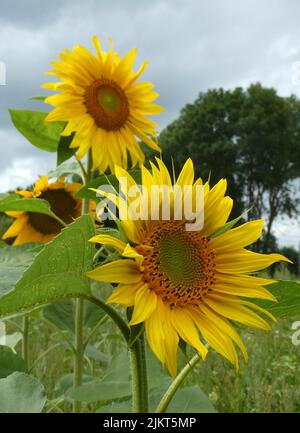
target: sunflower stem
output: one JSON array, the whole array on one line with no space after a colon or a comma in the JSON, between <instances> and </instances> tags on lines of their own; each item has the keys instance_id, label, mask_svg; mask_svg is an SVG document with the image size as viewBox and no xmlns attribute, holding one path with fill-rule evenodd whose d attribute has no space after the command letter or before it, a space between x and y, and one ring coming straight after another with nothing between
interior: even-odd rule
<instances>
[{"instance_id":1,"label":"sunflower stem","mask_svg":"<svg viewBox=\"0 0 300 433\"><path fill-rule=\"evenodd\" d=\"M74 387L79 387L82 383L83 370L84 350L83 332L84 314L84 303L83 299L78 298L75 302L75 341L76 353L74 361ZM81 402L75 400L73 404L73 412L77 413L81 411Z\"/></svg>"},{"instance_id":2,"label":"sunflower stem","mask_svg":"<svg viewBox=\"0 0 300 433\"><path fill-rule=\"evenodd\" d=\"M148 387L147 368L145 350L145 346L144 335L140 336L134 344L130 349L131 358L132 380L132 400L133 404L132 408L134 413L148 413Z\"/></svg>"},{"instance_id":3,"label":"sunflower stem","mask_svg":"<svg viewBox=\"0 0 300 433\"><path fill-rule=\"evenodd\" d=\"M55 214L52 212L52 215L53 219L54 219L58 222L64 227L67 227L67 224L60 218Z\"/></svg>"},{"instance_id":4,"label":"sunflower stem","mask_svg":"<svg viewBox=\"0 0 300 433\"><path fill-rule=\"evenodd\" d=\"M22 340L22 356L25 362L26 370L27 372L29 368L29 318L28 316L24 316L23 319L22 331L23 335Z\"/></svg>"},{"instance_id":5,"label":"sunflower stem","mask_svg":"<svg viewBox=\"0 0 300 433\"><path fill-rule=\"evenodd\" d=\"M82 384L83 370L84 354L85 350L84 343L84 311L85 307L84 303L84 299L78 298L75 302L75 344L76 352L74 360L74 376L73 380L74 384L74 387L78 387ZM87 157L87 164L85 180L85 184L89 182L91 178L92 172L92 156L90 150ZM82 203L82 214L89 214L89 199L84 199ZM77 413L81 411L81 402L74 400L73 407L73 412Z\"/></svg>"},{"instance_id":6,"label":"sunflower stem","mask_svg":"<svg viewBox=\"0 0 300 433\"><path fill-rule=\"evenodd\" d=\"M178 389L181 385L189 373L199 361L200 359L199 355L197 353L186 365L179 373L169 387L159 403L155 411L155 413L164 413L167 409L171 401L175 395Z\"/></svg>"},{"instance_id":7,"label":"sunflower stem","mask_svg":"<svg viewBox=\"0 0 300 433\"><path fill-rule=\"evenodd\" d=\"M106 312L109 317L113 320L118 327L127 343L129 342L130 332L130 330L126 323L123 319L111 306L107 304L103 301L92 296L88 296L90 297L86 297L86 299L93 303Z\"/></svg>"}]
</instances>

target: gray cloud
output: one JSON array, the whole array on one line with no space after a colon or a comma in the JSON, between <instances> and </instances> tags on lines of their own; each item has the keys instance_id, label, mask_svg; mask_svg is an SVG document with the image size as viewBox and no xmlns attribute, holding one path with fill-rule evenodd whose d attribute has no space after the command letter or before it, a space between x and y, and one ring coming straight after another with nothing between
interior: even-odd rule
<instances>
[{"instance_id":1,"label":"gray cloud","mask_svg":"<svg viewBox=\"0 0 300 433\"><path fill-rule=\"evenodd\" d=\"M234 0L212 0L208 2L196 0L157 0L149 2L145 0L51 0L44 2L37 0L6 0L1 2L0 21L0 59L7 65L7 86L0 86L0 189L4 190L4 169L6 180L9 173L8 167L15 171L20 170L22 160L32 161L32 177L38 173L34 166L41 163L41 152L33 147L14 131L7 113L8 107L47 109L47 107L28 100L32 95L44 94L40 86L47 78L44 73L62 49L79 43L92 49L91 36L97 33L104 46L108 46L107 37L111 36L115 41L117 49L123 54L135 45L139 50L138 62L147 59L150 64L144 78L153 81L161 95L160 102L167 110L158 119L162 127L175 118L185 104L194 100L199 92L214 87L232 88L238 85L246 86L251 82L260 81L267 86L273 86L282 94L299 93L300 87L292 86L291 69L293 62L300 61L300 3L296 0L245 0L241 3ZM54 162L51 155L45 155L45 168Z\"/></svg>"}]
</instances>

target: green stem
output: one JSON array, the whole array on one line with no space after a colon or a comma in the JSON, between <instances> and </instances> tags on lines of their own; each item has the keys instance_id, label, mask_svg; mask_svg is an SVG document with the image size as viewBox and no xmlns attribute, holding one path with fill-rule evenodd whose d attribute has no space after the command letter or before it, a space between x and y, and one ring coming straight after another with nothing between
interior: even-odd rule
<instances>
[{"instance_id":1,"label":"green stem","mask_svg":"<svg viewBox=\"0 0 300 433\"><path fill-rule=\"evenodd\" d=\"M198 362L201 359L197 353L189 362L180 372L176 377L162 398L155 411L157 413L164 413L167 409L176 392L183 382L188 374L194 367Z\"/></svg>"},{"instance_id":2,"label":"green stem","mask_svg":"<svg viewBox=\"0 0 300 433\"><path fill-rule=\"evenodd\" d=\"M41 321L47 326L53 329L53 331L57 333L65 342L66 343L73 354L74 355L76 354L76 350L74 345L72 343L57 326L53 324L53 323L42 317L39 317L39 321Z\"/></svg>"},{"instance_id":3,"label":"green stem","mask_svg":"<svg viewBox=\"0 0 300 433\"><path fill-rule=\"evenodd\" d=\"M148 390L147 367L146 362L145 347L144 336L142 335L134 344L130 349L131 358L132 380L132 396L133 406L132 408L134 413L148 413Z\"/></svg>"},{"instance_id":4,"label":"green stem","mask_svg":"<svg viewBox=\"0 0 300 433\"><path fill-rule=\"evenodd\" d=\"M64 227L67 227L67 224L60 218L55 214L52 212L52 218L54 219L58 222Z\"/></svg>"},{"instance_id":5,"label":"green stem","mask_svg":"<svg viewBox=\"0 0 300 433\"><path fill-rule=\"evenodd\" d=\"M109 305L99 299L95 298L91 296L87 296L86 299L93 303L106 312L111 318L115 323L118 327L123 335L127 343L129 341L130 331L129 327L119 314Z\"/></svg>"},{"instance_id":6,"label":"green stem","mask_svg":"<svg viewBox=\"0 0 300 433\"><path fill-rule=\"evenodd\" d=\"M76 355L74 359L74 387L79 387L82 383L83 370L84 348L83 333L84 311L84 303L83 299L78 298L75 302L75 339ZM73 412L75 413L80 412L81 408L81 402L75 400L73 406Z\"/></svg>"},{"instance_id":7,"label":"green stem","mask_svg":"<svg viewBox=\"0 0 300 433\"><path fill-rule=\"evenodd\" d=\"M74 360L74 380L73 378L74 387L79 387L82 383L83 372L84 352L85 349L84 344L84 311L85 307L84 303L84 299L78 298L75 302L75 342L76 354ZM91 150L90 150L87 157L87 165L85 179L85 184L89 182L91 178L92 170L92 159ZM84 199L82 203L82 214L89 214L89 199ZM81 402L74 400L73 407L73 412L76 413L81 411Z\"/></svg>"},{"instance_id":8,"label":"green stem","mask_svg":"<svg viewBox=\"0 0 300 433\"><path fill-rule=\"evenodd\" d=\"M23 324L22 331L23 335L22 342L22 356L25 362L26 368L27 371L29 367L29 318L28 316L24 316L23 319Z\"/></svg>"},{"instance_id":9,"label":"green stem","mask_svg":"<svg viewBox=\"0 0 300 433\"><path fill-rule=\"evenodd\" d=\"M46 350L36 359L28 371L29 375L31 373L41 360L45 358L50 352L56 348L61 346L60 343L57 343Z\"/></svg>"},{"instance_id":10,"label":"green stem","mask_svg":"<svg viewBox=\"0 0 300 433\"><path fill-rule=\"evenodd\" d=\"M84 181L85 182L87 177L87 173L84 166L80 160L77 161L81 169L82 173L82 178Z\"/></svg>"},{"instance_id":11,"label":"green stem","mask_svg":"<svg viewBox=\"0 0 300 433\"><path fill-rule=\"evenodd\" d=\"M108 318L106 314L95 326L92 330L88 335L84 341L84 348L86 348L89 343L90 340L98 329L108 320Z\"/></svg>"}]
</instances>

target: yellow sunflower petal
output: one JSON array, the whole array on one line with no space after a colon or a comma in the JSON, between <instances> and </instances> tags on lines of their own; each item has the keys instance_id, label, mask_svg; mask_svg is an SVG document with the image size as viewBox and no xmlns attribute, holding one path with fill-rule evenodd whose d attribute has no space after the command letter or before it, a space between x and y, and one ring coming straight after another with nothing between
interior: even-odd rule
<instances>
[{"instance_id":1,"label":"yellow sunflower petal","mask_svg":"<svg viewBox=\"0 0 300 433\"><path fill-rule=\"evenodd\" d=\"M207 353L207 349L200 340L198 332L192 320L189 315L185 310L178 308L173 308L170 313L170 318L174 327L177 331L181 338L196 349L202 357L204 359Z\"/></svg>"},{"instance_id":2,"label":"yellow sunflower petal","mask_svg":"<svg viewBox=\"0 0 300 433\"><path fill-rule=\"evenodd\" d=\"M102 234L94 236L90 240L89 238L89 242L96 243L113 247L114 248L122 255L126 247L126 243L125 243L119 239L109 235Z\"/></svg>"},{"instance_id":3,"label":"yellow sunflower petal","mask_svg":"<svg viewBox=\"0 0 300 433\"><path fill-rule=\"evenodd\" d=\"M16 219L2 236L2 239L6 239L15 237L19 235L22 231L28 220L28 216L26 214L22 214L24 215Z\"/></svg>"},{"instance_id":4,"label":"yellow sunflower petal","mask_svg":"<svg viewBox=\"0 0 300 433\"><path fill-rule=\"evenodd\" d=\"M119 284L118 286L112 293L106 301L108 304L115 303L128 307L134 305L135 299L136 294L140 286L140 284L134 284L130 283L132 284Z\"/></svg>"},{"instance_id":5,"label":"yellow sunflower petal","mask_svg":"<svg viewBox=\"0 0 300 433\"><path fill-rule=\"evenodd\" d=\"M264 224L264 220L256 220L254 221L248 222L236 228L230 230L216 237L211 239L212 248L218 252L218 254L222 254L222 252L232 251L238 248L241 248L249 245L253 243L261 236Z\"/></svg>"},{"instance_id":6,"label":"yellow sunflower petal","mask_svg":"<svg viewBox=\"0 0 300 433\"><path fill-rule=\"evenodd\" d=\"M228 302L220 301L215 299L210 296L206 296L204 301L208 306L221 315L226 317L232 320L242 323L251 327L259 328L267 330L271 329L269 324L263 319L259 316L247 308L240 304Z\"/></svg>"},{"instance_id":7,"label":"yellow sunflower petal","mask_svg":"<svg viewBox=\"0 0 300 433\"><path fill-rule=\"evenodd\" d=\"M149 318L153 312L156 308L157 304L157 295L151 290L150 290L148 285L144 284L137 292L135 298L134 309L131 320L130 319L129 325L132 326L142 322Z\"/></svg>"},{"instance_id":8,"label":"yellow sunflower petal","mask_svg":"<svg viewBox=\"0 0 300 433\"><path fill-rule=\"evenodd\" d=\"M142 276L136 263L132 260L125 260L117 260L103 265L98 267L93 270L86 273L89 278L104 282L119 283L123 283L127 284L134 283L141 281Z\"/></svg>"}]
</instances>

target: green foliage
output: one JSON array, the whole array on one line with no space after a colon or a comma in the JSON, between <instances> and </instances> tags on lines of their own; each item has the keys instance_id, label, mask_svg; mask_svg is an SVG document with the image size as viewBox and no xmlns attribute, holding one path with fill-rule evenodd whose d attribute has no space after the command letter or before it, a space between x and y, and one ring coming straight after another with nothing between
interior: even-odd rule
<instances>
[{"instance_id":1,"label":"green foliage","mask_svg":"<svg viewBox=\"0 0 300 433\"><path fill-rule=\"evenodd\" d=\"M46 402L46 398L44 388L35 378L24 373L16 372L5 378L0 380L0 413L37 413L41 412Z\"/></svg>"},{"instance_id":2,"label":"green foliage","mask_svg":"<svg viewBox=\"0 0 300 433\"><path fill-rule=\"evenodd\" d=\"M287 246L280 249L280 253L284 255L286 257L290 259L293 263L288 263L287 266L289 271L294 275L298 273L298 268L299 256L300 252L296 250L296 249L292 247Z\"/></svg>"},{"instance_id":3,"label":"green foliage","mask_svg":"<svg viewBox=\"0 0 300 433\"><path fill-rule=\"evenodd\" d=\"M278 301L277 303L265 301L260 301L258 305L265 307L274 314L275 317L286 318L293 317L300 314L300 281L281 281L277 283L266 287L275 296Z\"/></svg>"},{"instance_id":4,"label":"green foliage","mask_svg":"<svg viewBox=\"0 0 300 433\"><path fill-rule=\"evenodd\" d=\"M19 246L13 247L7 246L0 249L0 296L1 296L10 291L21 277L23 273L29 266L32 262L34 258L34 254L28 250L28 246Z\"/></svg>"},{"instance_id":5,"label":"green foliage","mask_svg":"<svg viewBox=\"0 0 300 433\"><path fill-rule=\"evenodd\" d=\"M6 346L7 347L14 351L19 342L21 341L23 336L21 332L15 332L11 334L6 334L0 337L0 345Z\"/></svg>"},{"instance_id":6,"label":"green foliage","mask_svg":"<svg viewBox=\"0 0 300 433\"><path fill-rule=\"evenodd\" d=\"M295 215L298 208L299 201L295 195L293 180L299 176L300 146L299 133L300 101L294 97L286 98L279 96L274 89L263 88L260 84L253 84L247 89L237 88L231 91L216 89L200 94L195 102L184 107L179 117L162 132L159 139L165 161L170 169L172 158L177 174L188 156L193 159L197 175L206 179L211 176L211 184L215 184L222 176L228 180L228 193L235 201L233 212L234 217L242 213L245 208L253 208L250 216L259 218L267 214L266 232L264 242L259 245L260 249L267 251L274 219L280 214Z\"/></svg>"},{"instance_id":7,"label":"green foliage","mask_svg":"<svg viewBox=\"0 0 300 433\"><path fill-rule=\"evenodd\" d=\"M64 162L55 169L49 172L48 175L49 178L57 178L63 176L63 177L74 174L80 176L82 175L82 172L78 162Z\"/></svg>"},{"instance_id":8,"label":"green foliage","mask_svg":"<svg viewBox=\"0 0 300 433\"><path fill-rule=\"evenodd\" d=\"M229 363L212 350L210 350L205 361L198 364L187 380L187 384L191 386L198 384L209 397L213 404L219 412L226 413L240 412L245 413L287 413L300 411L300 380L298 372L300 359L300 352L299 347L292 344L291 338L294 331L291 328L293 321L299 320L299 316L295 316L272 325L272 330L268 332L241 327L239 331L249 354L249 360L247 364L240 357L240 369L238 373Z\"/></svg>"},{"instance_id":9,"label":"green foliage","mask_svg":"<svg viewBox=\"0 0 300 433\"><path fill-rule=\"evenodd\" d=\"M73 133L69 136L61 136L58 144L57 153L57 166L61 165L64 162L72 157L76 152L76 148L70 148L70 144L71 144L74 137L75 133Z\"/></svg>"},{"instance_id":10,"label":"green foliage","mask_svg":"<svg viewBox=\"0 0 300 433\"><path fill-rule=\"evenodd\" d=\"M93 402L100 401L105 402L120 399L131 395L131 387L129 363L128 351L123 351L115 355L114 355L109 366L108 367L102 380L95 381L84 384L80 387L69 390L66 394L70 397L77 400L87 402Z\"/></svg>"},{"instance_id":11,"label":"green foliage","mask_svg":"<svg viewBox=\"0 0 300 433\"><path fill-rule=\"evenodd\" d=\"M57 122L45 123L45 119L48 113L29 110L16 110L12 109L9 110L12 122L22 135L24 135L31 144L43 150L50 152L56 152L57 150L60 139L60 135L64 128L65 122Z\"/></svg>"},{"instance_id":12,"label":"green foliage","mask_svg":"<svg viewBox=\"0 0 300 433\"><path fill-rule=\"evenodd\" d=\"M95 201L96 196L95 192L90 190L91 188L96 189L103 185L110 185L118 191L119 187L119 183L115 175L103 175L94 179L86 185L76 193L76 197L81 198L85 198L94 199ZM141 181L141 174L140 170L132 170L128 172L139 185Z\"/></svg>"},{"instance_id":13,"label":"green foliage","mask_svg":"<svg viewBox=\"0 0 300 433\"><path fill-rule=\"evenodd\" d=\"M5 346L0 346L0 378L4 378L17 371L21 372L25 372L26 370L26 366L24 361L21 357L16 354L9 348Z\"/></svg>"},{"instance_id":14,"label":"green foliage","mask_svg":"<svg viewBox=\"0 0 300 433\"><path fill-rule=\"evenodd\" d=\"M67 299L55 302L49 305L44 308L42 313L44 317L52 323L58 328L62 330L67 330L74 334L75 326L75 310L74 301ZM104 311L102 310L94 304L86 300L84 307L84 326L88 328L93 328L105 315Z\"/></svg>"},{"instance_id":15,"label":"green foliage","mask_svg":"<svg viewBox=\"0 0 300 433\"><path fill-rule=\"evenodd\" d=\"M93 253L93 247L88 241L94 234L94 227L91 218L86 215L79 218L62 231L59 235L46 245L42 251L36 256L32 264L25 272L16 285L14 290L3 296L0 300L0 316L7 316L19 313L27 309L31 309L56 300L73 297L88 295L90 292L90 285L84 273L92 267Z\"/></svg>"},{"instance_id":16,"label":"green foliage","mask_svg":"<svg viewBox=\"0 0 300 433\"><path fill-rule=\"evenodd\" d=\"M177 392L174 398L171 402L166 412L169 413L199 413L203 412L208 413L212 413L216 412L213 406L207 397L199 387L198 385L193 386L181 389Z\"/></svg>"},{"instance_id":17,"label":"green foliage","mask_svg":"<svg viewBox=\"0 0 300 433\"><path fill-rule=\"evenodd\" d=\"M50 204L45 200L36 198L22 198L16 194L11 194L0 200L0 212L11 211L18 211L40 213L49 216L56 219L56 215L51 211Z\"/></svg>"}]
</instances>

